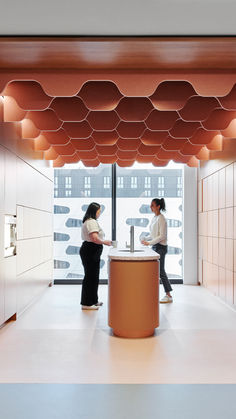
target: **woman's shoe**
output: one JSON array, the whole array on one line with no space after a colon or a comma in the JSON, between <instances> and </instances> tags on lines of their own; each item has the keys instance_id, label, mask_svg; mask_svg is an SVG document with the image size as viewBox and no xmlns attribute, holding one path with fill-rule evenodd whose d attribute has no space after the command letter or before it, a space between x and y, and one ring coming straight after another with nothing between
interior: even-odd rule
<instances>
[{"instance_id":1,"label":"woman's shoe","mask_svg":"<svg viewBox=\"0 0 236 419\"><path fill-rule=\"evenodd\" d=\"M97 302L95 305L99 307L103 305L103 302Z\"/></svg>"},{"instance_id":2,"label":"woman's shoe","mask_svg":"<svg viewBox=\"0 0 236 419\"><path fill-rule=\"evenodd\" d=\"M98 310L99 308L99 306L95 305L88 306L84 305L82 305L82 310Z\"/></svg>"},{"instance_id":3,"label":"woman's shoe","mask_svg":"<svg viewBox=\"0 0 236 419\"><path fill-rule=\"evenodd\" d=\"M165 295L160 301L160 303L163 303L161 304L166 303L172 303L173 302L173 298L171 296Z\"/></svg>"}]
</instances>

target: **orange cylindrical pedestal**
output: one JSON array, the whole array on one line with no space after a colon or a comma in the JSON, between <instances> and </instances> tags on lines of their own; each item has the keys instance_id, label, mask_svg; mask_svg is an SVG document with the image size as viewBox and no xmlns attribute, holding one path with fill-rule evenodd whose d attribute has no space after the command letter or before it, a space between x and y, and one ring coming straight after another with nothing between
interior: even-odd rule
<instances>
[{"instance_id":1,"label":"orange cylindrical pedestal","mask_svg":"<svg viewBox=\"0 0 236 419\"><path fill-rule=\"evenodd\" d=\"M143 260L139 261L123 260L110 260L109 287L108 320L109 325L113 330L114 334L121 337L132 338L139 338L153 335L155 328L159 326L159 262L156 260Z\"/></svg>"}]
</instances>

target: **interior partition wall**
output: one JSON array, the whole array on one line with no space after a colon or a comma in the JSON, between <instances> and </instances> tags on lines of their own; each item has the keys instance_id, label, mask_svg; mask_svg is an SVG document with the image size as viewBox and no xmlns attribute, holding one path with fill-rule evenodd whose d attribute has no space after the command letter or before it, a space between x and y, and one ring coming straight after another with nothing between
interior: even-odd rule
<instances>
[{"instance_id":1,"label":"interior partition wall","mask_svg":"<svg viewBox=\"0 0 236 419\"><path fill-rule=\"evenodd\" d=\"M168 254L166 260L166 267L168 275L172 282L182 282L183 277L182 266L182 198L183 185L182 165L176 164L169 165L165 168L157 168L149 164L144 165L136 163L131 167L125 168L114 165L100 165L96 168L88 168L81 164L77 165L68 165L66 169L56 169L54 179L54 277L55 283L81 283L84 274L79 254L81 243L81 229L83 217L90 202L98 202L101 206L102 210L99 223L104 231L107 239L117 240L119 248L125 248L130 239L130 226L133 225L135 230L135 247L141 247L140 241L148 233L151 220L153 215L149 206L153 197L165 197L167 208L166 216L168 227ZM109 247L104 246L101 260L100 281L105 283L108 277L107 266Z\"/></svg>"}]
</instances>

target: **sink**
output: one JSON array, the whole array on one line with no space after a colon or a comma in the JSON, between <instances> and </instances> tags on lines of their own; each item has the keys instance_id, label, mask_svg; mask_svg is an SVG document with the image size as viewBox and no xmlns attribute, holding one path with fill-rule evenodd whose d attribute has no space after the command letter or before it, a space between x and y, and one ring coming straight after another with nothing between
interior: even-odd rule
<instances>
[{"instance_id":1,"label":"sink","mask_svg":"<svg viewBox=\"0 0 236 419\"><path fill-rule=\"evenodd\" d=\"M124 250L120 249L117 251L122 252L126 252L133 253L140 252L144 252L144 250L139 249L141 250L138 249L133 251L135 252L130 252L130 250L128 249L122 249Z\"/></svg>"}]
</instances>

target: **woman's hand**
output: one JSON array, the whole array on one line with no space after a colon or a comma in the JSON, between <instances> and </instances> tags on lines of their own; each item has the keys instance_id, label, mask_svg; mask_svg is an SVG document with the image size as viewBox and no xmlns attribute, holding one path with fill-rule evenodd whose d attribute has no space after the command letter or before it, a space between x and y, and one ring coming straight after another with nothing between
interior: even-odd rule
<instances>
[{"instance_id":1,"label":"woman's hand","mask_svg":"<svg viewBox=\"0 0 236 419\"><path fill-rule=\"evenodd\" d=\"M112 245L112 241L108 240L104 240L103 243L104 245L111 246Z\"/></svg>"},{"instance_id":2,"label":"woman's hand","mask_svg":"<svg viewBox=\"0 0 236 419\"><path fill-rule=\"evenodd\" d=\"M150 243L144 240L142 240L141 243L146 246L150 245L148 244Z\"/></svg>"}]
</instances>

